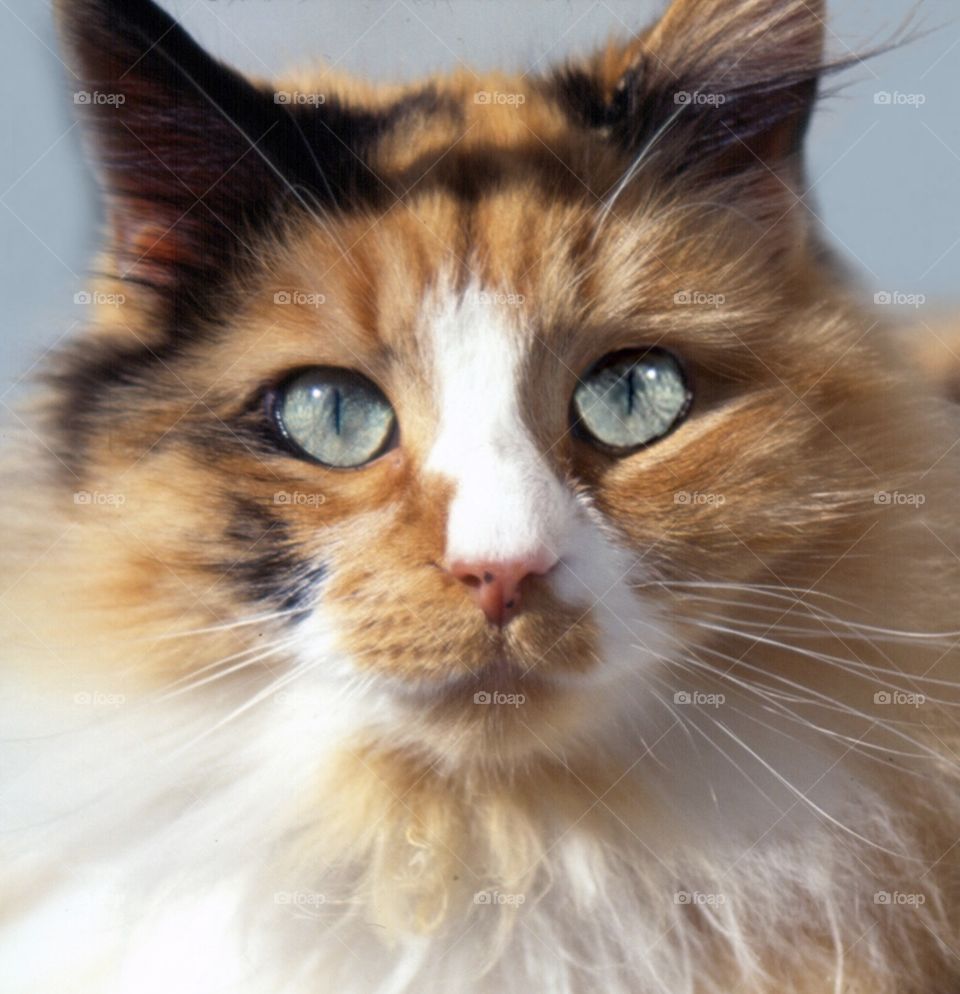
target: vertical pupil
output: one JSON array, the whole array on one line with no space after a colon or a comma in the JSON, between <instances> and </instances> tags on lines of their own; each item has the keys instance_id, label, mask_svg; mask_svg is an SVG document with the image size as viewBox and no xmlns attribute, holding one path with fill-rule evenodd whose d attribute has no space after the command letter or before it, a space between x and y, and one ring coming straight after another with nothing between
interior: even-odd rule
<instances>
[{"instance_id":1,"label":"vertical pupil","mask_svg":"<svg viewBox=\"0 0 960 994\"><path fill-rule=\"evenodd\" d=\"M334 424L335 430L338 435L341 433L341 391L334 387L333 396L333 408Z\"/></svg>"},{"instance_id":2,"label":"vertical pupil","mask_svg":"<svg viewBox=\"0 0 960 994\"><path fill-rule=\"evenodd\" d=\"M634 404L636 367L631 366L625 377L627 414L632 416Z\"/></svg>"}]
</instances>

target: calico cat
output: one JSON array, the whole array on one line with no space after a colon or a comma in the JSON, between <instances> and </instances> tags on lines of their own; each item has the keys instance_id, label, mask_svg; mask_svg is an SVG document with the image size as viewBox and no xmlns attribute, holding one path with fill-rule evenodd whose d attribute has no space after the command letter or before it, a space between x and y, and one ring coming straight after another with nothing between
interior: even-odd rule
<instances>
[{"instance_id":1,"label":"calico cat","mask_svg":"<svg viewBox=\"0 0 960 994\"><path fill-rule=\"evenodd\" d=\"M107 237L95 266L90 326L48 361L7 462L4 559L2 988L9 994L448 994L795 994L944 994L960 990L958 724L958 415L896 329L879 323L831 250L805 195L803 140L822 79L846 64L825 56L823 0L674 0L657 23L587 59L532 76L457 74L378 88L323 70L270 82L250 80L212 58L150 0L57 0L58 17L106 195Z\"/></svg>"}]
</instances>

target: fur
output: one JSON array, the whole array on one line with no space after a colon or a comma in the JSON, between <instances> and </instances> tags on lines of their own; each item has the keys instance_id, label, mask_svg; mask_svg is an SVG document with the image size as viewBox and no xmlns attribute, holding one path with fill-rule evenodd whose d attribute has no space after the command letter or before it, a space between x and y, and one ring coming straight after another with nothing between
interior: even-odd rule
<instances>
[{"instance_id":1,"label":"fur","mask_svg":"<svg viewBox=\"0 0 960 994\"><path fill-rule=\"evenodd\" d=\"M943 994L960 989L957 958L960 543L955 510L958 416L942 369L860 303L801 199L803 139L821 79L842 65L823 56L823 5L792 0L674 0L659 23L582 61L533 77L456 75L381 89L324 71L251 82L211 59L147 0L57 0L68 54L85 85L127 98L89 108L110 217L95 288L125 303L98 307L89 328L49 361L8 451L4 487L2 727L4 763L0 973L10 994L145 994L165 992L420 994L543 991L553 994ZM271 426L271 398L290 371L314 365L354 368L377 383L397 411L399 444L360 470L334 470L294 457ZM574 387L601 356L645 345L679 355L696 395L688 420L659 442L619 459L570 430ZM500 631L487 623L447 565L451 559L537 555L557 559L548 573L527 578L522 611ZM305 107L274 102L275 91L323 95ZM678 91L724 99L677 101Z\"/></svg>"}]
</instances>

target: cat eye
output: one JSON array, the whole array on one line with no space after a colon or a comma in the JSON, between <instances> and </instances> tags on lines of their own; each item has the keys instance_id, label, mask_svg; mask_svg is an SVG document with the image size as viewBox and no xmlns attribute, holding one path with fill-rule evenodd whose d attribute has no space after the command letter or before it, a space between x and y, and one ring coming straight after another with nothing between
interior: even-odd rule
<instances>
[{"instance_id":1,"label":"cat eye","mask_svg":"<svg viewBox=\"0 0 960 994\"><path fill-rule=\"evenodd\" d=\"M580 435L595 444L622 454L662 438L683 420L690 408L692 394L682 367L676 357L662 349L617 352L606 357L593 367L575 389L572 403L574 426Z\"/></svg>"},{"instance_id":2,"label":"cat eye","mask_svg":"<svg viewBox=\"0 0 960 994\"><path fill-rule=\"evenodd\" d=\"M327 466L337 468L354 468L366 464L385 452L391 445L396 433L396 418L392 406L376 385L356 371L331 367L315 367L300 372L289 379L275 392L271 406L274 420L283 437L300 453Z\"/></svg>"}]
</instances>

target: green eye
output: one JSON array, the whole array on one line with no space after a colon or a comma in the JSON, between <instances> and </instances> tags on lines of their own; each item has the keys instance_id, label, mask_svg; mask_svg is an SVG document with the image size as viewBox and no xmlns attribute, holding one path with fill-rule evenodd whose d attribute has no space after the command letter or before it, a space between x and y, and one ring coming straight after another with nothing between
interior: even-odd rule
<instances>
[{"instance_id":1,"label":"green eye","mask_svg":"<svg viewBox=\"0 0 960 994\"><path fill-rule=\"evenodd\" d=\"M316 367L297 374L278 390L273 405L274 418L283 436L305 455L330 467L349 468L361 466L382 454L389 446L395 433L396 420L393 409L381 391L367 378L353 371L330 367Z\"/></svg>"},{"instance_id":2,"label":"green eye","mask_svg":"<svg viewBox=\"0 0 960 994\"><path fill-rule=\"evenodd\" d=\"M679 362L674 356L664 350L652 349L644 351L617 352L606 357L591 370L575 390L573 398L573 415L576 428L590 440L603 446L623 452L645 445L662 437L681 421L689 409L692 395Z\"/></svg>"}]
</instances>

